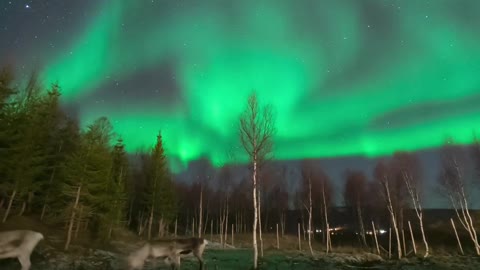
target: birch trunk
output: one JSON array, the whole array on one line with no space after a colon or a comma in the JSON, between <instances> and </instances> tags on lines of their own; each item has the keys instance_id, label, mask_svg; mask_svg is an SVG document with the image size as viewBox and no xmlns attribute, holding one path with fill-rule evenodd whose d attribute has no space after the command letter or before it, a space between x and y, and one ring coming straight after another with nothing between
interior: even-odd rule
<instances>
[{"instance_id":1,"label":"birch trunk","mask_svg":"<svg viewBox=\"0 0 480 270\"><path fill-rule=\"evenodd\" d=\"M231 244L233 248L234 244L234 224L232 223L231 229L232 227L231 234Z\"/></svg>"},{"instance_id":2,"label":"birch trunk","mask_svg":"<svg viewBox=\"0 0 480 270\"><path fill-rule=\"evenodd\" d=\"M365 229L364 225L362 212L360 204L357 201L357 213L359 221L360 233L361 234L362 244L365 246L363 247L367 247L366 235L365 234Z\"/></svg>"},{"instance_id":3,"label":"birch trunk","mask_svg":"<svg viewBox=\"0 0 480 270\"><path fill-rule=\"evenodd\" d=\"M322 182L322 193L323 201L324 215L326 227L326 238L327 242L326 249L326 253L328 254L330 250L331 245L330 238L330 232L329 228L328 215L326 198L325 187L325 183Z\"/></svg>"},{"instance_id":4,"label":"birch trunk","mask_svg":"<svg viewBox=\"0 0 480 270\"><path fill-rule=\"evenodd\" d=\"M409 229L410 231L412 244L415 256L417 254L416 245L413 233L411 226L411 224L409 220L408 223Z\"/></svg>"},{"instance_id":5,"label":"birch trunk","mask_svg":"<svg viewBox=\"0 0 480 270\"><path fill-rule=\"evenodd\" d=\"M229 200L228 195L226 199L226 204L225 219L224 238L224 245L228 244L227 243L228 231L228 224L229 208Z\"/></svg>"},{"instance_id":6,"label":"birch trunk","mask_svg":"<svg viewBox=\"0 0 480 270\"><path fill-rule=\"evenodd\" d=\"M425 247L425 251L424 258L428 257L429 255L429 247L424 230L423 219L423 213L422 206L421 206L419 193L410 175L404 172L404 178L407 188L407 190L412 200L415 212L418 219L421 233L423 242Z\"/></svg>"},{"instance_id":7,"label":"birch trunk","mask_svg":"<svg viewBox=\"0 0 480 270\"><path fill-rule=\"evenodd\" d=\"M177 234L178 222L178 218L175 219L174 232L174 238L177 238Z\"/></svg>"},{"instance_id":8,"label":"birch trunk","mask_svg":"<svg viewBox=\"0 0 480 270\"><path fill-rule=\"evenodd\" d=\"M451 218L450 220L455 234L459 247L461 254L464 255L464 253L461 242L456 229L453 219Z\"/></svg>"},{"instance_id":9,"label":"birch trunk","mask_svg":"<svg viewBox=\"0 0 480 270\"><path fill-rule=\"evenodd\" d=\"M277 245L277 249L280 249L279 240L279 227L277 222L276 227L276 237Z\"/></svg>"},{"instance_id":10,"label":"birch trunk","mask_svg":"<svg viewBox=\"0 0 480 270\"><path fill-rule=\"evenodd\" d=\"M262 227L261 204L261 191L260 193L261 188L259 186L258 193L258 220L259 224L258 225L259 234L260 246L260 257L263 258L263 242L262 231Z\"/></svg>"},{"instance_id":11,"label":"birch trunk","mask_svg":"<svg viewBox=\"0 0 480 270\"><path fill-rule=\"evenodd\" d=\"M18 215L18 216L22 216L24 214L26 207L26 201L24 201L23 200L21 209L20 211Z\"/></svg>"},{"instance_id":12,"label":"birch trunk","mask_svg":"<svg viewBox=\"0 0 480 270\"><path fill-rule=\"evenodd\" d=\"M82 216L83 212L83 206L81 205L79 209L79 212L77 220L77 225L75 229L74 239L77 239L78 235L81 225Z\"/></svg>"},{"instance_id":13,"label":"birch trunk","mask_svg":"<svg viewBox=\"0 0 480 270\"><path fill-rule=\"evenodd\" d=\"M298 248L300 252L302 250L301 245L301 230L300 226L301 227L300 223L297 223L297 227L298 241Z\"/></svg>"},{"instance_id":14,"label":"birch trunk","mask_svg":"<svg viewBox=\"0 0 480 270\"><path fill-rule=\"evenodd\" d=\"M384 186L387 199L387 208L390 214L391 221L394 228L397 244L397 255L398 259L402 258L402 243L396 217L391 199L390 191L388 183L387 179L386 181L385 179Z\"/></svg>"},{"instance_id":15,"label":"birch trunk","mask_svg":"<svg viewBox=\"0 0 480 270\"><path fill-rule=\"evenodd\" d=\"M72 211L71 216L69 221L69 225L68 227L66 243L65 242L64 250L68 250L71 240L72 235L72 231L75 219L76 212L79 202L82 186L78 186L77 191L75 202Z\"/></svg>"},{"instance_id":16,"label":"birch trunk","mask_svg":"<svg viewBox=\"0 0 480 270\"><path fill-rule=\"evenodd\" d=\"M198 237L201 237L202 235L202 230L203 210L203 184L201 184L200 191L200 196L199 209L199 213L198 228Z\"/></svg>"},{"instance_id":17,"label":"birch trunk","mask_svg":"<svg viewBox=\"0 0 480 270\"><path fill-rule=\"evenodd\" d=\"M313 209L312 202L312 191L311 178L309 177L308 176L309 194L309 201L308 216L309 214L308 223L308 243L311 256L313 256L313 250L311 241L312 231L312 207Z\"/></svg>"},{"instance_id":18,"label":"birch trunk","mask_svg":"<svg viewBox=\"0 0 480 270\"><path fill-rule=\"evenodd\" d=\"M257 158L256 154L254 154L253 167L253 193L252 191L253 199L254 212L253 229L253 233L252 231L253 238L252 242L254 251L254 269L258 269L258 257L257 236L257 228L258 216L257 195Z\"/></svg>"},{"instance_id":19,"label":"birch trunk","mask_svg":"<svg viewBox=\"0 0 480 270\"><path fill-rule=\"evenodd\" d=\"M150 213L148 225L147 239L150 240L151 240L152 227L153 223L153 215L154 209L152 204L152 207Z\"/></svg>"},{"instance_id":20,"label":"birch trunk","mask_svg":"<svg viewBox=\"0 0 480 270\"><path fill-rule=\"evenodd\" d=\"M127 228L129 228L131 224L133 211L133 200L134 202L133 198L130 203L128 217Z\"/></svg>"},{"instance_id":21,"label":"birch trunk","mask_svg":"<svg viewBox=\"0 0 480 270\"><path fill-rule=\"evenodd\" d=\"M8 217L11 210L12 205L17 192L16 188L12 193L10 197L6 212L5 213L3 218L2 223L5 223Z\"/></svg>"},{"instance_id":22,"label":"birch trunk","mask_svg":"<svg viewBox=\"0 0 480 270\"><path fill-rule=\"evenodd\" d=\"M377 252L378 255L380 255L380 251L377 237L376 230L373 220L372 222L372 226L374 238Z\"/></svg>"}]
</instances>

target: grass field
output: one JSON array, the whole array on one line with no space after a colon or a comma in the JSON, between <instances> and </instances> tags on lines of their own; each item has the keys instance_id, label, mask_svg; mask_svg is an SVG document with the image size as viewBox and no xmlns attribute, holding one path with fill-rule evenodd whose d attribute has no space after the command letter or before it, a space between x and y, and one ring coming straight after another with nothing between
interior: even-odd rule
<instances>
[{"instance_id":1,"label":"grass field","mask_svg":"<svg viewBox=\"0 0 480 270\"><path fill-rule=\"evenodd\" d=\"M276 250L276 234L264 234L264 257L259 259L259 269L265 270L284 269L377 269L381 270L385 269L419 270L442 269L480 269L480 257L471 255L465 256L456 255L455 245L445 250L438 245L434 245L432 256L426 259L411 255L401 260L386 260L372 253L376 251L372 248L361 248L348 245L340 245L341 241L334 242L333 253L326 254L321 241L313 241L314 256L310 254L307 241L301 239L302 251L298 250L298 238L294 235L286 235L280 238L280 249ZM114 232L114 241L109 244L102 244L95 242L89 235L79 235L68 252L63 252L64 233L58 228L48 226L28 217L13 217L9 222L0 225L0 230L19 229L33 229L43 232L46 236L47 240L41 243L32 255L32 270L102 270L125 269L124 260L127 254L140 244L142 240L132 233L125 231ZM253 264L253 252L251 248L251 234L234 235L233 244L230 234L227 239L227 244L224 248L219 242L220 236L207 234L205 238L210 241L204 254L205 262L205 269L212 270L239 269L251 269ZM19 270L20 266L15 259L0 260L0 270ZM198 269L198 263L193 256L188 256L182 259L182 270ZM162 262L158 262L155 269L171 269ZM153 269L152 264L148 263L144 269Z\"/></svg>"}]
</instances>

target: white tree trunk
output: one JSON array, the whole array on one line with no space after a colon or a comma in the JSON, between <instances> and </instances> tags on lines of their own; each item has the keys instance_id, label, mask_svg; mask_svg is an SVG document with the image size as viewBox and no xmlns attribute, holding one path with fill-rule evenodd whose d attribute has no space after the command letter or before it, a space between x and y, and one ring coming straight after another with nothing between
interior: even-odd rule
<instances>
[{"instance_id":1,"label":"white tree trunk","mask_svg":"<svg viewBox=\"0 0 480 270\"><path fill-rule=\"evenodd\" d=\"M387 199L387 207L390 214L392 225L393 225L396 238L397 242L397 256L399 260L402 256L402 243L400 234L397 222L396 216L394 211L389 188L388 182L389 181L385 180L384 185L385 190Z\"/></svg>"},{"instance_id":2,"label":"white tree trunk","mask_svg":"<svg viewBox=\"0 0 480 270\"><path fill-rule=\"evenodd\" d=\"M174 238L177 238L177 229L178 225L177 227L178 223L178 218L175 219L174 232ZM213 220L212 221L213 223Z\"/></svg>"},{"instance_id":3,"label":"white tree trunk","mask_svg":"<svg viewBox=\"0 0 480 270\"><path fill-rule=\"evenodd\" d=\"M326 227L326 253L328 254L330 251L331 246L330 235L330 231L328 219L328 215L326 198L325 187L325 183L322 182L322 191L324 214L325 221Z\"/></svg>"},{"instance_id":4,"label":"white tree trunk","mask_svg":"<svg viewBox=\"0 0 480 270\"><path fill-rule=\"evenodd\" d=\"M79 202L82 186L80 186L82 185L78 186L77 191L75 202L72 211L71 216L69 221L69 225L68 227L66 243L65 242L64 250L68 250L71 240L73 226L74 224L76 212Z\"/></svg>"},{"instance_id":5,"label":"white tree trunk","mask_svg":"<svg viewBox=\"0 0 480 270\"><path fill-rule=\"evenodd\" d=\"M312 231L312 207L313 209L312 202L312 190L311 179L312 178L308 177L309 191L309 207L308 213L309 217L308 220L308 243L310 252L312 256L314 255L313 252L312 243L311 245Z\"/></svg>"},{"instance_id":6,"label":"white tree trunk","mask_svg":"<svg viewBox=\"0 0 480 270\"><path fill-rule=\"evenodd\" d=\"M203 210L203 184L201 184L200 191L199 211L199 215L198 228L198 237L202 237L202 230Z\"/></svg>"},{"instance_id":7,"label":"white tree trunk","mask_svg":"<svg viewBox=\"0 0 480 270\"><path fill-rule=\"evenodd\" d=\"M276 237L277 245L277 249L280 249L279 240L279 227L277 222L276 227Z\"/></svg>"},{"instance_id":8,"label":"white tree trunk","mask_svg":"<svg viewBox=\"0 0 480 270\"><path fill-rule=\"evenodd\" d=\"M165 230L165 226L164 222L163 217L161 217L158 222L159 229L158 232L158 236L160 237L164 237Z\"/></svg>"},{"instance_id":9,"label":"white tree trunk","mask_svg":"<svg viewBox=\"0 0 480 270\"><path fill-rule=\"evenodd\" d=\"M147 239L149 240L151 239L152 231L153 219L153 215L154 209L152 204L152 207L150 213L148 225Z\"/></svg>"},{"instance_id":10,"label":"white tree trunk","mask_svg":"<svg viewBox=\"0 0 480 270\"><path fill-rule=\"evenodd\" d=\"M227 243L228 235L228 224L229 208L229 201L228 195L226 199L226 204L225 219L224 238L224 247Z\"/></svg>"},{"instance_id":11,"label":"white tree trunk","mask_svg":"<svg viewBox=\"0 0 480 270\"><path fill-rule=\"evenodd\" d=\"M374 238L376 246L377 254L380 255L380 251L377 237L376 230L373 220L372 222L372 226Z\"/></svg>"},{"instance_id":12,"label":"white tree trunk","mask_svg":"<svg viewBox=\"0 0 480 270\"><path fill-rule=\"evenodd\" d=\"M258 222L259 222L258 226L260 245L260 257L263 258L263 245L262 228L262 224L261 207L261 194L260 190L261 190L259 187L258 192Z\"/></svg>"},{"instance_id":13,"label":"white tree trunk","mask_svg":"<svg viewBox=\"0 0 480 270\"><path fill-rule=\"evenodd\" d=\"M409 220L408 223L409 229L410 231L412 244L415 256L417 254L416 245L413 233L411 226L411 224Z\"/></svg>"},{"instance_id":14,"label":"white tree trunk","mask_svg":"<svg viewBox=\"0 0 480 270\"><path fill-rule=\"evenodd\" d=\"M234 224L232 223L231 229L232 227L231 232L231 244L233 248L234 244Z\"/></svg>"},{"instance_id":15,"label":"white tree trunk","mask_svg":"<svg viewBox=\"0 0 480 270\"><path fill-rule=\"evenodd\" d=\"M24 214L26 207L26 201L23 201L22 203L22 207L18 215L18 216L22 216Z\"/></svg>"},{"instance_id":16,"label":"white tree trunk","mask_svg":"<svg viewBox=\"0 0 480 270\"><path fill-rule=\"evenodd\" d=\"M12 205L17 192L15 188L12 193L10 197L6 212L5 213L3 218L2 223L5 223L8 217L11 210Z\"/></svg>"},{"instance_id":17,"label":"white tree trunk","mask_svg":"<svg viewBox=\"0 0 480 270\"><path fill-rule=\"evenodd\" d=\"M365 228L363 219L362 210L359 202L357 202L357 213L359 221L360 231L360 232L362 243L365 246L363 247L367 247L367 244L365 232Z\"/></svg>"},{"instance_id":18,"label":"white tree trunk","mask_svg":"<svg viewBox=\"0 0 480 270\"><path fill-rule=\"evenodd\" d=\"M258 269L258 257L257 236L257 227L258 217L257 196L257 178L256 180L257 172L257 164L256 155L254 156L253 167L253 193L252 191L253 199L254 212L253 229L253 239L254 259L254 269Z\"/></svg>"},{"instance_id":19,"label":"white tree trunk","mask_svg":"<svg viewBox=\"0 0 480 270\"><path fill-rule=\"evenodd\" d=\"M297 227L298 241L298 248L300 252L302 250L301 245L301 224L299 223L297 223Z\"/></svg>"},{"instance_id":20,"label":"white tree trunk","mask_svg":"<svg viewBox=\"0 0 480 270\"><path fill-rule=\"evenodd\" d=\"M422 207L420 202L420 198L418 190L413 181L411 176L405 172L404 173L404 178L407 188L407 190L412 200L413 204L419 223L421 233L423 242L425 247L425 252L424 256L425 258L429 256L429 247L424 230L423 219L423 212Z\"/></svg>"},{"instance_id":21,"label":"white tree trunk","mask_svg":"<svg viewBox=\"0 0 480 270\"><path fill-rule=\"evenodd\" d=\"M459 247L461 254L464 255L464 253L461 242L456 229L453 219L451 218L450 220L455 234Z\"/></svg>"}]
</instances>

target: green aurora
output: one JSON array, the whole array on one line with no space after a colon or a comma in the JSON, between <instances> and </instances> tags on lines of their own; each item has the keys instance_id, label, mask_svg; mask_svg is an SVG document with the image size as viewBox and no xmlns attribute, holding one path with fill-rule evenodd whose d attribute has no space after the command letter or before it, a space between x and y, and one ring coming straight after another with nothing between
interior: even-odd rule
<instances>
[{"instance_id":1,"label":"green aurora","mask_svg":"<svg viewBox=\"0 0 480 270\"><path fill-rule=\"evenodd\" d=\"M48 82L59 81L66 104L95 99L96 93L107 90L112 98L122 93L111 85L112 77L119 81L130 79L147 70L154 74L160 63L171 62L177 90L173 90L159 83L160 93L157 99L143 98L142 92L151 91L138 82L137 97L118 104L113 99L81 106L79 110L82 123L87 124L102 115L107 115L131 152L154 143L157 132L162 129L169 157L184 165L190 161L207 155L217 166L229 161L228 152L233 148L239 152L238 118L245 105L248 94L255 88L261 101L275 106L277 131L274 156L278 159L296 159L361 155L372 156L387 155L397 150L418 150L441 146L448 134L461 143L472 142L472 133L480 123L480 15L480 1L387 1L383 0L287 1L259 1L253 0L231 1L125 1L115 0L96 5L97 14L75 34L73 39L47 63L44 75ZM174 98L160 94L164 91L176 91ZM235 160L244 160L243 155L237 154Z\"/></svg>"}]
</instances>

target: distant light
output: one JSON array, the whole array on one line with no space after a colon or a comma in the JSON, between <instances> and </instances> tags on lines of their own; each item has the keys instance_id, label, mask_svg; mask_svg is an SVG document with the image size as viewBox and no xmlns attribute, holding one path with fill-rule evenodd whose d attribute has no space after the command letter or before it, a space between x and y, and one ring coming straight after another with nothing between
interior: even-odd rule
<instances>
[{"instance_id":1,"label":"distant light","mask_svg":"<svg viewBox=\"0 0 480 270\"><path fill-rule=\"evenodd\" d=\"M388 231L381 229L380 229L379 232L380 234L384 234Z\"/></svg>"},{"instance_id":2,"label":"distant light","mask_svg":"<svg viewBox=\"0 0 480 270\"><path fill-rule=\"evenodd\" d=\"M27 4L26 3L25 8L29 9L31 7L29 6L31 5Z\"/></svg>"}]
</instances>

